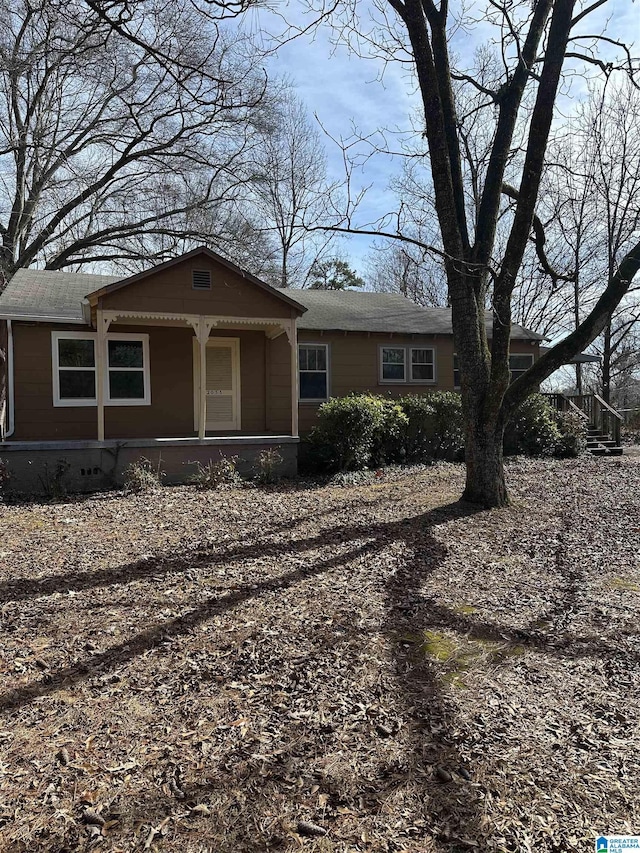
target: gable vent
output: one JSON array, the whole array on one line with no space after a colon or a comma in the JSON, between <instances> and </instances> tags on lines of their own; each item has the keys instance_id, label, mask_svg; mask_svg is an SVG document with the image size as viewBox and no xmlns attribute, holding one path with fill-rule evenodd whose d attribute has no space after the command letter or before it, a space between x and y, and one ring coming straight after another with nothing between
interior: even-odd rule
<instances>
[{"instance_id":1,"label":"gable vent","mask_svg":"<svg viewBox=\"0 0 640 853\"><path fill-rule=\"evenodd\" d=\"M211 290L211 272L207 270L192 270L192 288L195 290Z\"/></svg>"}]
</instances>

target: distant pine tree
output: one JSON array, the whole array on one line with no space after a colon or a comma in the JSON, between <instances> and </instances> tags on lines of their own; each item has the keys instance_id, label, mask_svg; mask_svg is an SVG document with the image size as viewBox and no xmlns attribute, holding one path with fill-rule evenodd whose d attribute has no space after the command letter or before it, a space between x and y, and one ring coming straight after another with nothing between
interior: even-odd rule
<instances>
[{"instance_id":1,"label":"distant pine tree","mask_svg":"<svg viewBox=\"0 0 640 853\"><path fill-rule=\"evenodd\" d=\"M324 261L318 261L312 266L309 276L309 289L324 290L344 290L363 287L365 283L346 262L338 258L334 258Z\"/></svg>"}]
</instances>

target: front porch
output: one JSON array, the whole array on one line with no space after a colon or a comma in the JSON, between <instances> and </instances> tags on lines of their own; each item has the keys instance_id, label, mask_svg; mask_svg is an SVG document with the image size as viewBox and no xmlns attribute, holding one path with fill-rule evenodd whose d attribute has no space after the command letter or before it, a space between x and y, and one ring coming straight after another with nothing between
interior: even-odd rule
<instances>
[{"instance_id":1,"label":"front porch","mask_svg":"<svg viewBox=\"0 0 640 853\"><path fill-rule=\"evenodd\" d=\"M45 277L53 308L39 314L40 306L32 297L28 315L18 310L7 315L7 407L1 415L0 457L7 460L17 492L37 492L55 467L69 470L67 490L87 490L120 484L125 467L142 456L161 466L169 483L188 479L190 463L216 461L221 455L237 457L240 472L249 473L260 450L277 447L283 458L283 473L295 473L298 441L298 374L297 319L306 309L289 296L273 288L204 247L128 278L104 281L101 276Z\"/></svg>"},{"instance_id":2,"label":"front porch","mask_svg":"<svg viewBox=\"0 0 640 853\"><path fill-rule=\"evenodd\" d=\"M45 494L58 465L63 464L65 470L62 484L66 492L90 492L122 486L124 470L131 464L142 458L147 459L164 473L164 484L176 484L185 482L195 470L195 463L207 464L222 457L235 459L238 471L242 476L250 476L255 472L257 455L263 450L276 449L282 458L279 474L285 477L296 476L299 438L288 435L253 436L247 435L197 438L159 438L123 440L83 441L6 442L0 445L0 456L6 463L11 476L11 486L22 495Z\"/></svg>"},{"instance_id":3,"label":"front porch","mask_svg":"<svg viewBox=\"0 0 640 853\"><path fill-rule=\"evenodd\" d=\"M164 333L163 352L156 346L148 368L150 386L148 404L153 407L154 392L164 397L164 410L174 408L166 403L167 384L177 394L184 408L185 394L192 400L193 426L189 429L183 417L180 432L185 437L197 436L202 441L208 436L228 434L282 434L298 437L298 374L297 331L295 318L222 316L125 310L107 310L96 308L93 319L96 329L96 436L99 441L116 437L122 426L110 435L107 427L108 393L111 371L109 340L134 329L150 332L151 343L160 330ZM184 352L184 333L189 332L192 345L188 353ZM171 329L183 331L171 341ZM166 428L159 423L162 430L158 436L166 436ZM173 369L168 369L167 354Z\"/></svg>"}]
</instances>

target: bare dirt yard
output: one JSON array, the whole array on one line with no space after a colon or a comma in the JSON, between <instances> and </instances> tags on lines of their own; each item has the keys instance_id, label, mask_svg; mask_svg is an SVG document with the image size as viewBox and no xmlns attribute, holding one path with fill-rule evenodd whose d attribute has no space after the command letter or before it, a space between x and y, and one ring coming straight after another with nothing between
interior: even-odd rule
<instances>
[{"instance_id":1,"label":"bare dirt yard","mask_svg":"<svg viewBox=\"0 0 640 853\"><path fill-rule=\"evenodd\" d=\"M595 834L640 832L640 456L622 458L511 462L507 468L514 505L503 511L480 511L456 502L463 481L460 465L392 473L361 485L297 485L204 492L181 486L139 497L113 493L60 503L0 507L1 692L0 699L0 850L6 853L98 850L239 853L265 851L457 853L461 851L592 851Z\"/></svg>"}]
</instances>

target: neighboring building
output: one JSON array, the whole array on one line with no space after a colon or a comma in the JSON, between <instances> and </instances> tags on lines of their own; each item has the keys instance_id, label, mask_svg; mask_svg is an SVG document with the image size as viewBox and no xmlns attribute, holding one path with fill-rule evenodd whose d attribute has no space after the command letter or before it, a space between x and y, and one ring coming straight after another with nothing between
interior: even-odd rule
<instances>
[{"instance_id":1,"label":"neighboring building","mask_svg":"<svg viewBox=\"0 0 640 853\"><path fill-rule=\"evenodd\" d=\"M36 487L40 468L63 457L71 463L72 486L92 488L108 478L117 481L125 464L140 456L161 461L170 479L177 480L186 474L185 463L233 454L248 462L264 447L278 446L291 472L296 467L298 434L312 428L318 406L329 397L364 391L396 396L457 387L450 310L421 308L397 294L274 289L204 247L129 278L26 269L18 271L0 297L0 349L3 336L7 350L6 403L1 411L2 435L1 454L29 487ZM540 335L516 326L512 328L511 360L513 373L525 370L538 355Z\"/></svg>"}]
</instances>

